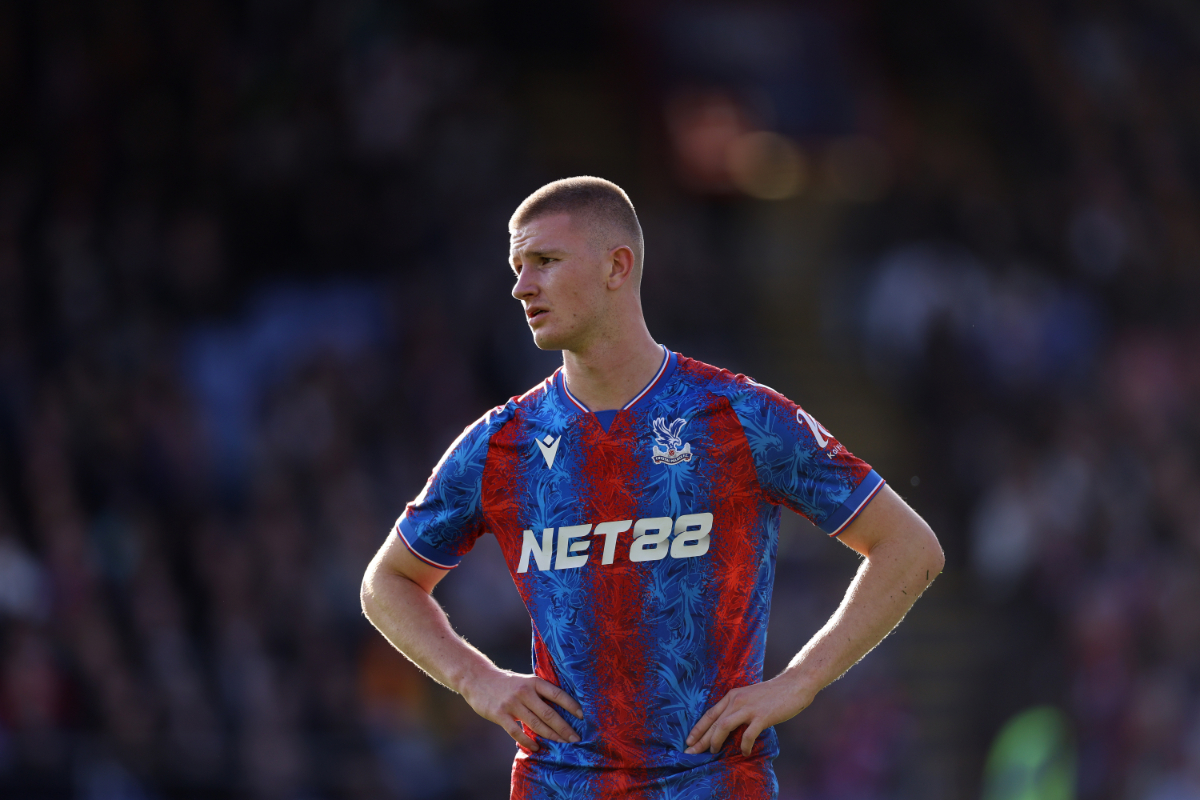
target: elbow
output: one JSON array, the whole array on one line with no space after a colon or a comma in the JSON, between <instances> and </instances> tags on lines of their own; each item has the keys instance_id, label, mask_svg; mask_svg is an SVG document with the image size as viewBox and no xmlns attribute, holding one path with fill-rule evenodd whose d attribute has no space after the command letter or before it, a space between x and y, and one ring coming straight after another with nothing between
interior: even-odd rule
<instances>
[{"instance_id":1,"label":"elbow","mask_svg":"<svg viewBox=\"0 0 1200 800\"><path fill-rule=\"evenodd\" d=\"M942 572L945 566L945 556L940 546L938 546L931 562L932 564L931 571L931 579Z\"/></svg>"},{"instance_id":2,"label":"elbow","mask_svg":"<svg viewBox=\"0 0 1200 800\"><path fill-rule=\"evenodd\" d=\"M926 526L927 536L929 542L927 560L927 567L929 571L929 577L930 581L943 571L945 564L945 554L936 536L931 529Z\"/></svg>"},{"instance_id":3,"label":"elbow","mask_svg":"<svg viewBox=\"0 0 1200 800\"><path fill-rule=\"evenodd\" d=\"M373 590L375 566L374 560L368 567L363 577L360 587L360 603L363 614L368 620L372 621L372 612L374 608L375 600L375 594Z\"/></svg>"}]
</instances>

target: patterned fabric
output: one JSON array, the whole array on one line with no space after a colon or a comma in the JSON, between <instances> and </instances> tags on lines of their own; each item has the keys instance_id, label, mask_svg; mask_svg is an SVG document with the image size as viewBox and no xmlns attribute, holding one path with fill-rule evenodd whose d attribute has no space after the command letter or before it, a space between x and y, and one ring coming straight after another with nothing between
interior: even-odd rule
<instances>
[{"instance_id":1,"label":"patterned fabric","mask_svg":"<svg viewBox=\"0 0 1200 800\"><path fill-rule=\"evenodd\" d=\"M563 688L584 707L584 720L562 713L582 739L574 745L543 741L537 754L519 750L513 767L512 798L551 798L772 798L778 793L770 762L779 752L774 730L763 732L748 759L738 751L739 730L718 754L686 755L685 737L704 711L732 688L761 682L781 505L787 506L834 535L845 527L884 484L879 476L797 406L767 386L670 352L656 383L614 419L607 431L566 389L561 370L530 392L488 413L465 431L438 465L424 490L399 519L396 531L420 558L444 568L454 567L482 532L495 534L533 625L533 663L537 675Z\"/></svg>"}]
</instances>

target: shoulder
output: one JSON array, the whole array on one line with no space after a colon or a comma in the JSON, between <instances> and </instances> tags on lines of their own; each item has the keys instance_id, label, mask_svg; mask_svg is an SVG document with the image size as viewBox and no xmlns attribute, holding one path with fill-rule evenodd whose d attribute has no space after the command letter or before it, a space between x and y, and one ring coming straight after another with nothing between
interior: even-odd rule
<instances>
[{"instance_id":1,"label":"shoulder","mask_svg":"<svg viewBox=\"0 0 1200 800\"><path fill-rule=\"evenodd\" d=\"M695 390L705 392L725 398L735 410L765 404L776 404L787 405L788 401L783 395L743 374L736 374L727 369L721 368L690 358L679 356L678 376L680 380Z\"/></svg>"},{"instance_id":2,"label":"shoulder","mask_svg":"<svg viewBox=\"0 0 1200 800\"><path fill-rule=\"evenodd\" d=\"M708 391L720 394L724 393L730 384L740 377L725 369L694 359L681 355L677 356L676 379L690 388L697 391Z\"/></svg>"},{"instance_id":3,"label":"shoulder","mask_svg":"<svg viewBox=\"0 0 1200 800\"><path fill-rule=\"evenodd\" d=\"M531 423L535 425L544 424L551 418L562 416L566 413L557 396L556 385L557 371L521 395L512 397L505 403L492 408L469 427L468 431L490 439L501 433L511 435L517 430L528 428Z\"/></svg>"},{"instance_id":4,"label":"shoulder","mask_svg":"<svg viewBox=\"0 0 1200 800\"><path fill-rule=\"evenodd\" d=\"M463 429L443 454L434 469L430 480L416 502L421 502L430 491L440 486L473 484L480 480L494 446L520 439L531 415L536 418L547 404L553 385L553 375L521 396L511 398L505 403L492 408Z\"/></svg>"},{"instance_id":5,"label":"shoulder","mask_svg":"<svg viewBox=\"0 0 1200 800\"><path fill-rule=\"evenodd\" d=\"M465 428L449 449L448 454L463 451L465 455L475 454L482 455L486 450L488 442L499 433L512 425L530 417L536 417L548 412L553 402L552 393L554 376L552 375L523 394L511 398L505 403L493 407Z\"/></svg>"},{"instance_id":6,"label":"shoulder","mask_svg":"<svg viewBox=\"0 0 1200 800\"><path fill-rule=\"evenodd\" d=\"M550 376L521 395L512 398L503 406L493 410L496 412L494 427L497 431L506 426L527 427L530 422L535 424L544 423L551 418L564 416L566 412L558 396L557 384L558 370Z\"/></svg>"}]
</instances>

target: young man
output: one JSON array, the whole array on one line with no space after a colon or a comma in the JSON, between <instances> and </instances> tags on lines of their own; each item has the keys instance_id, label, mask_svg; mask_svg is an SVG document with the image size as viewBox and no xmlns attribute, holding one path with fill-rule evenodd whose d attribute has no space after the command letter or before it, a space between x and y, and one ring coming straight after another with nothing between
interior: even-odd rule
<instances>
[{"instance_id":1,"label":"young man","mask_svg":"<svg viewBox=\"0 0 1200 800\"><path fill-rule=\"evenodd\" d=\"M487 413L452 444L418 498L407 507L363 578L362 603L369 620L408 658L514 737L519 747L512 773L512 798L773 798L778 791L770 763L779 750L772 726L789 719L886 636L943 567L943 555L931 529L872 471L799 406L765 386L671 352L653 340L644 322L639 295L643 249L641 228L625 192L607 180L587 177L551 182L525 200L510 220L513 296L521 302L538 348L563 350L563 367L536 388ZM781 505L802 514L866 558L840 608L778 677L761 680ZM486 531L495 535L533 623L534 675L505 672L456 634L430 591Z\"/></svg>"}]
</instances>

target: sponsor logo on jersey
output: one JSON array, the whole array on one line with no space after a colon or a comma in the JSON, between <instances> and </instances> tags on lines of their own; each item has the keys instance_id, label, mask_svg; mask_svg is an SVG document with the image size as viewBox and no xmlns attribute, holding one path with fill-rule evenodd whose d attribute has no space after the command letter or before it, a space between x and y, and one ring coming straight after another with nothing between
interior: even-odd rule
<instances>
[{"instance_id":1,"label":"sponsor logo on jersey","mask_svg":"<svg viewBox=\"0 0 1200 800\"><path fill-rule=\"evenodd\" d=\"M541 440L535 440L546 462L547 468L552 468L562 436L556 438L547 433Z\"/></svg>"},{"instance_id":2,"label":"sponsor logo on jersey","mask_svg":"<svg viewBox=\"0 0 1200 800\"><path fill-rule=\"evenodd\" d=\"M686 419L678 418L668 425L663 417L653 419L653 426L656 444L652 448L652 459L654 463L672 465L691 460L693 455L689 443L684 443L680 435L682 429L687 423Z\"/></svg>"},{"instance_id":3,"label":"sponsor logo on jersey","mask_svg":"<svg viewBox=\"0 0 1200 800\"><path fill-rule=\"evenodd\" d=\"M601 566L614 563L618 538L632 528L632 540L629 545L628 560L632 562L658 561L668 557L679 559L699 557L708 552L714 514L705 512L683 515L676 519L668 517L613 521L543 529L539 540L533 530L524 530L517 573L528 573L532 561L536 571L572 569L582 567L597 551L590 546L599 536L604 539L600 555Z\"/></svg>"}]
</instances>

